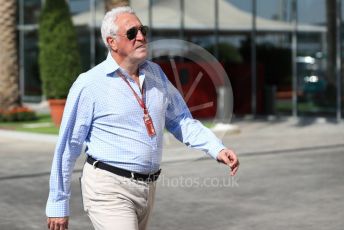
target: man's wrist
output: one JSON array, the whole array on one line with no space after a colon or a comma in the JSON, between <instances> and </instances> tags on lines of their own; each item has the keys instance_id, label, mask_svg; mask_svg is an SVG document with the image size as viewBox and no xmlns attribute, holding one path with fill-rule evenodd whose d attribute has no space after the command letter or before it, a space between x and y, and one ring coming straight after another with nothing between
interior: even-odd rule
<instances>
[{"instance_id":1,"label":"man's wrist","mask_svg":"<svg viewBox=\"0 0 344 230\"><path fill-rule=\"evenodd\" d=\"M219 163L220 161L219 157L222 151L226 149L227 148L222 148L218 153L216 157L216 159Z\"/></svg>"},{"instance_id":2,"label":"man's wrist","mask_svg":"<svg viewBox=\"0 0 344 230\"><path fill-rule=\"evenodd\" d=\"M219 155L222 150L226 149L226 147L221 144L221 145L214 146L213 149L212 147L210 152L209 150L209 155L213 157L213 159L217 160Z\"/></svg>"},{"instance_id":3,"label":"man's wrist","mask_svg":"<svg viewBox=\"0 0 344 230\"><path fill-rule=\"evenodd\" d=\"M49 217L57 217L55 218L62 217L66 217L70 215L69 210L69 200L52 201L48 200L46 208L46 216Z\"/></svg>"}]
</instances>

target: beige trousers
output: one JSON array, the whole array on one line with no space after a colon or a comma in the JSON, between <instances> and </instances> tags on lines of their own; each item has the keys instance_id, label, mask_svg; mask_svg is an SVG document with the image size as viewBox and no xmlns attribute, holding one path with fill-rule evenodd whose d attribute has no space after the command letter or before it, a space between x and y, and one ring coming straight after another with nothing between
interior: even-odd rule
<instances>
[{"instance_id":1,"label":"beige trousers","mask_svg":"<svg viewBox=\"0 0 344 230\"><path fill-rule=\"evenodd\" d=\"M152 182L148 183L134 180L116 175L107 171L94 167L88 163L85 163L81 180L81 185L84 209L88 215L93 225L96 230L143 230L147 229L148 221L153 205L154 200L156 183Z\"/></svg>"}]
</instances>

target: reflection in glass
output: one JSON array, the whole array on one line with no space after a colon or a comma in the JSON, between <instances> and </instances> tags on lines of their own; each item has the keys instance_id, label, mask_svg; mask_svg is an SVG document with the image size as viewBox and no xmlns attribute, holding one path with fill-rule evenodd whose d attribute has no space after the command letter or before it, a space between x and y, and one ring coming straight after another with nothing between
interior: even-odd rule
<instances>
[{"instance_id":1,"label":"reflection in glass","mask_svg":"<svg viewBox=\"0 0 344 230\"><path fill-rule=\"evenodd\" d=\"M96 65L100 63L105 59L108 52L107 48L106 47L103 42L100 32L100 30L97 30L96 33L95 46L96 44L95 51L95 63Z\"/></svg>"},{"instance_id":2,"label":"reflection in glass","mask_svg":"<svg viewBox=\"0 0 344 230\"><path fill-rule=\"evenodd\" d=\"M298 40L297 57L297 78L298 114L301 116L317 115L326 116L334 116L336 109L336 98L335 94L336 90L335 82L331 80L336 78L334 76L330 76L327 70L329 68L328 63L327 46L328 38L326 34L326 0L303 0L297 2L299 25L310 25L314 28L319 28L312 31L307 31L298 27L297 42Z\"/></svg>"},{"instance_id":3,"label":"reflection in glass","mask_svg":"<svg viewBox=\"0 0 344 230\"><path fill-rule=\"evenodd\" d=\"M247 31L249 32L252 28L252 0L228 0L226 1L219 1L219 27L221 30L236 31Z\"/></svg>"},{"instance_id":4,"label":"reflection in glass","mask_svg":"<svg viewBox=\"0 0 344 230\"><path fill-rule=\"evenodd\" d=\"M84 12L89 12L90 8L90 0L69 0L69 8L72 15L77 14Z\"/></svg>"},{"instance_id":5,"label":"reflection in glass","mask_svg":"<svg viewBox=\"0 0 344 230\"><path fill-rule=\"evenodd\" d=\"M256 18L258 34L256 39L257 69L260 70L260 75L258 70L257 78L257 112L261 111L265 114L282 115L290 115L292 110L292 67L291 34L294 25L291 22L291 0L257 0L257 20Z\"/></svg>"},{"instance_id":6,"label":"reflection in glass","mask_svg":"<svg viewBox=\"0 0 344 230\"><path fill-rule=\"evenodd\" d=\"M291 21L291 0L257 0L257 17L258 17L270 20L287 22Z\"/></svg>"},{"instance_id":7,"label":"reflection in glass","mask_svg":"<svg viewBox=\"0 0 344 230\"><path fill-rule=\"evenodd\" d=\"M292 62L291 53L291 46L290 35L287 33L275 34L269 33L271 34L257 35L257 69L260 69L263 74L263 79L257 78L258 87L257 90L257 98L261 97L264 98L263 102L264 113L267 114L290 115L292 108L292 93L291 60ZM263 82L263 87L259 88L260 82Z\"/></svg>"},{"instance_id":8,"label":"reflection in glass","mask_svg":"<svg viewBox=\"0 0 344 230\"><path fill-rule=\"evenodd\" d=\"M85 26L78 26L76 29L78 41L79 50L81 59L82 70L83 72L88 70L90 67L91 66L90 61L91 60L90 55L90 35L89 28Z\"/></svg>"},{"instance_id":9,"label":"reflection in glass","mask_svg":"<svg viewBox=\"0 0 344 230\"><path fill-rule=\"evenodd\" d=\"M219 41L219 61L224 67L230 80L233 92L234 106L233 110L234 114L238 115L242 115L251 113L252 87L252 80L251 61L251 57L250 36L247 34L242 33L242 34L237 33L233 34L221 35ZM260 80L262 73L258 67L257 76Z\"/></svg>"},{"instance_id":10,"label":"reflection in glass","mask_svg":"<svg viewBox=\"0 0 344 230\"><path fill-rule=\"evenodd\" d=\"M24 4L24 24L34 24L38 23L40 11L41 9L41 0L26 0L21 2L25 3Z\"/></svg>"},{"instance_id":11,"label":"reflection in glass","mask_svg":"<svg viewBox=\"0 0 344 230\"><path fill-rule=\"evenodd\" d=\"M141 21L141 23L145 25L149 25L149 1L151 0L130 0L130 5L135 11L137 15ZM158 12L154 11L153 14L157 13ZM153 1L152 0L153 6L155 1Z\"/></svg>"},{"instance_id":12,"label":"reflection in glass","mask_svg":"<svg viewBox=\"0 0 344 230\"><path fill-rule=\"evenodd\" d=\"M292 0L257 0L257 38L256 42L257 62L257 112L265 114L291 114L292 75L291 38L293 30L291 6ZM298 112L299 116L308 115L331 115L335 113L336 84L334 76L328 74L328 46L326 8L327 0L296 0L298 21L297 30L297 52L296 50ZM236 114L251 114L251 42L250 37L252 29L252 0L219 0L219 37L218 56L219 60L224 66L232 83L236 104L234 110ZM180 0L153 0L152 15L152 41L159 39L172 38L181 38L181 33L184 40L190 41L203 47L213 54L215 53L215 0L194 1L190 0L184 0L184 25L185 31L181 32L181 9ZM73 15L73 21L77 28L79 43L83 66L83 70L90 69L93 59L90 55L95 55L95 64L101 63L106 56L107 50L102 41L99 28L105 12L105 5L103 0L69 0L70 10ZM26 97L24 99L28 100L41 95L41 85L39 77L37 58L38 54L36 26L38 22L42 0L23 0L18 2L18 10L23 7L23 23L27 26L18 28L24 32L24 89ZM149 25L149 0L131 0L130 3L137 13L143 24ZM95 3L93 15L90 5L91 1ZM344 99L342 95L342 111L344 116ZM344 18L344 6L342 2L342 18ZM344 49L344 40L342 39L342 54ZM344 81L342 81L342 94L344 90ZM342 68L344 65L344 60L342 56Z\"/></svg>"},{"instance_id":13,"label":"reflection in glass","mask_svg":"<svg viewBox=\"0 0 344 230\"><path fill-rule=\"evenodd\" d=\"M195 7L195 1L193 0L184 0L185 16L185 20L184 25L185 23L185 29L202 30L207 30L211 29L213 30L215 26L215 1L213 0L206 0L198 1L197 3L197 7Z\"/></svg>"},{"instance_id":14,"label":"reflection in glass","mask_svg":"<svg viewBox=\"0 0 344 230\"><path fill-rule=\"evenodd\" d=\"M24 32L24 74L25 72L24 79L24 93L26 101L35 101L40 100L42 94L38 63L38 46L37 31L32 31Z\"/></svg>"}]
</instances>

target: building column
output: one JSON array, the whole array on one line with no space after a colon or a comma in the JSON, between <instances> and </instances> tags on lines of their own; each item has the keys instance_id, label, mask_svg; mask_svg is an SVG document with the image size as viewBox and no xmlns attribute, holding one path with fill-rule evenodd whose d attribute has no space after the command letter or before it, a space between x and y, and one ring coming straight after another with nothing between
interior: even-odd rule
<instances>
[{"instance_id":1,"label":"building column","mask_svg":"<svg viewBox=\"0 0 344 230\"><path fill-rule=\"evenodd\" d=\"M337 93L336 91L337 97L336 101L337 107L337 112L336 117L338 122L340 122L342 118L342 103L341 99L342 95L342 91L341 62L342 57L341 56L341 0L337 0L336 3L336 31L336 77Z\"/></svg>"},{"instance_id":2,"label":"building column","mask_svg":"<svg viewBox=\"0 0 344 230\"><path fill-rule=\"evenodd\" d=\"M293 0L291 9L292 11L292 22L293 26L292 35L292 48L291 46L292 52L292 115L295 119L296 118L298 117L297 108L298 101L297 90L298 86L297 85L297 22L298 24L297 15L297 0Z\"/></svg>"},{"instance_id":3,"label":"building column","mask_svg":"<svg viewBox=\"0 0 344 230\"><path fill-rule=\"evenodd\" d=\"M252 21L251 40L251 112L253 116L256 116L257 110L257 99L256 95L257 91L257 77L256 64L257 62L256 57L257 59L256 50L256 26L257 6L257 0L252 0Z\"/></svg>"},{"instance_id":4,"label":"building column","mask_svg":"<svg viewBox=\"0 0 344 230\"><path fill-rule=\"evenodd\" d=\"M90 0L90 9L91 15L89 28L90 30L90 66L91 68L95 66L96 46L96 7L96 0Z\"/></svg>"}]
</instances>

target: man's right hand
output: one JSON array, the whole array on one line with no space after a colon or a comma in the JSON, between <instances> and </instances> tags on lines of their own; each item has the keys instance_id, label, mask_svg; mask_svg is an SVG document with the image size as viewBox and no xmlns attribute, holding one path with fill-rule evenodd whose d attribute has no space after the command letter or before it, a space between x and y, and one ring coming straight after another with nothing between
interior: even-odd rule
<instances>
[{"instance_id":1,"label":"man's right hand","mask_svg":"<svg viewBox=\"0 0 344 230\"><path fill-rule=\"evenodd\" d=\"M69 217L48 217L47 220L48 229L51 230L63 230L68 229L68 223Z\"/></svg>"}]
</instances>

